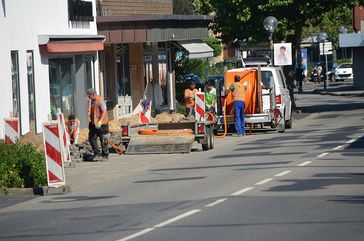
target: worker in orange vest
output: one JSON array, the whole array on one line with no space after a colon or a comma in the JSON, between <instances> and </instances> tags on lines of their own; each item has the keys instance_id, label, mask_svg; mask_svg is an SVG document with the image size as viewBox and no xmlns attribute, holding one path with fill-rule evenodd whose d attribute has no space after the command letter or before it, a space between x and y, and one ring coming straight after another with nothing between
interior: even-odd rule
<instances>
[{"instance_id":1,"label":"worker in orange vest","mask_svg":"<svg viewBox=\"0 0 364 241\"><path fill-rule=\"evenodd\" d=\"M87 89L87 95L89 99L89 106L88 110L89 122L89 141L93 150L94 154L93 160L97 160L94 158L100 159L105 158L103 159L108 159L109 154L109 150L108 145L110 135L108 125L108 116L106 104L94 89ZM99 137L101 145L101 152L97 141Z\"/></svg>"},{"instance_id":2,"label":"worker in orange vest","mask_svg":"<svg viewBox=\"0 0 364 241\"><path fill-rule=\"evenodd\" d=\"M245 136L245 118L244 114L245 106L245 92L247 87L243 85L240 81L241 80L240 76L236 75L234 78L234 83L230 86L229 91L231 91L233 100L234 110L234 115L236 134L233 135L238 137L242 136Z\"/></svg>"},{"instance_id":3,"label":"worker in orange vest","mask_svg":"<svg viewBox=\"0 0 364 241\"><path fill-rule=\"evenodd\" d=\"M77 117L76 119L75 116L71 114L70 116L69 114L68 120L65 121L65 124L66 130L69 136L70 142L72 144L77 144L79 136L79 134L80 122Z\"/></svg>"},{"instance_id":4,"label":"worker in orange vest","mask_svg":"<svg viewBox=\"0 0 364 241\"><path fill-rule=\"evenodd\" d=\"M187 88L184 92L184 97L186 109L186 115L189 116L194 116L195 114L195 95L198 91L196 88L195 89L196 85L194 81L191 81L189 84L189 88Z\"/></svg>"}]
</instances>

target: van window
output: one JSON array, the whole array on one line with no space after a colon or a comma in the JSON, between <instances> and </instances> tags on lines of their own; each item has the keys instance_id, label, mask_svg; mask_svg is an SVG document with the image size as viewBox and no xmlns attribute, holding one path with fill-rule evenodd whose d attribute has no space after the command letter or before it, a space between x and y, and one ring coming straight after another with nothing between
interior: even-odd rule
<instances>
[{"instance_id":1,"label":"van window","mask_svg":"<svg viewBox=\"0 0 364 241\"><path fill-rule=\"evenodd\" d=\"M287 88L286 85L286 80L284 75L282 71L283 70L279 70L280 78L283 85L283 88Z\"/></svg>"},{"instance_id":2,"label":"van window","mask_svg":"<svg viewBox=\"0 0 364 241\"><path fill-rule=\"evenodd\" d=\"M267 87L267 88L271 88L272 83L271 82L272 77L273 79L273 75L271 71L262 71L262 81L263 85Z\"/></svg>"}]
</instances>

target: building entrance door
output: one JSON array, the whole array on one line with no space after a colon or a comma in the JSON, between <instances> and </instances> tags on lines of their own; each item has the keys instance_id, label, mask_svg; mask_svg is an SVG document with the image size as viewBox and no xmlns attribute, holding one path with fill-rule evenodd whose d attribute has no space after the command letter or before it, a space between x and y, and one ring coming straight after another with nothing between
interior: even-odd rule
<instances>
[{"instance_id":1,"label":"building entrance door","mask_svg":"<svg viewBox=\"0 0 364 241\"><path fill-rule=\"evenodd\" d=\"M56 119L57 108L61 108L62 111L66 119L70 114L74 114L74 83L73 58L58 58L56 59L49 59L50 89L50 97L51 107L52 119Z\"/></svg>"}]
</instances>

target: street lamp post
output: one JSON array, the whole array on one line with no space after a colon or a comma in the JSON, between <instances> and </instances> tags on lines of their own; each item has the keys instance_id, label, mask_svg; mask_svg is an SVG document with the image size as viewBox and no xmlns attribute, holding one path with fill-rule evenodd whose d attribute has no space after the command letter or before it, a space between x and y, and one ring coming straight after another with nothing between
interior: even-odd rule
<instances>
[{"instance_id":1,"label":"street lamp post","mask_svg":"<svg viewBox=\"0 0 364 241\"><path fill-rule=\"evenodd\" d=\"M320 43L321 42L323 45L323 54L325 57L325 78L323 82L324 84L324 90L326 90L328 82L328 74L327 76L328 69L328 65L327 54L325 52L325 43L328 37L327 33L325 32L321 32L318 37Z\"/></svg>"},{"instance_id":2,"label":"street lamp post","mask_svg":"<svg viewBox=\"0 0 364 241\"><path fill-rule=\"evenodd\" d=\"M269 42L270 52L270 64L273 65L273 46L274 48L273 41L273 35L278 25L278 21L275 17L271 16L268 16L268 17L264 19L263 25L266 30L269 34L269 39L268 37Z\"/></svg>"}]
</instances>

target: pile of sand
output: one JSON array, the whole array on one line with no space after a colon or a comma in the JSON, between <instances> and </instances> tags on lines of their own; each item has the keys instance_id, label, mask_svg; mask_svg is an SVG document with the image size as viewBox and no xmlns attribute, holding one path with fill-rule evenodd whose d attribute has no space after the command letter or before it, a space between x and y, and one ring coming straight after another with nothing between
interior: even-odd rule
<instances>
[{"instance_id":1,"label":"pile of sand","mask_svg":"<svg viewBox=\"0 0 364 241\"><path fill-rule=\"evenodd\" d=\"M164 113L158 114L155 118L156 122L159 123L177 122L178 122L182 121L186 119L184 115L182 114L176 113L170 114L166 112L162 112Z\"/></svg>"},{"instance_id":2,"label":"pile of sand","mask_svg":"<svg viewBox=\"0 0 364 241\"><path fill-rule=\"evenodd\" d=\"M44 152L43 134L40 134L28 133L22 136L21 135L20 142L23 143L30 144L34 145L37 150L43 152Z\"/></svg>"}]
</instances>

